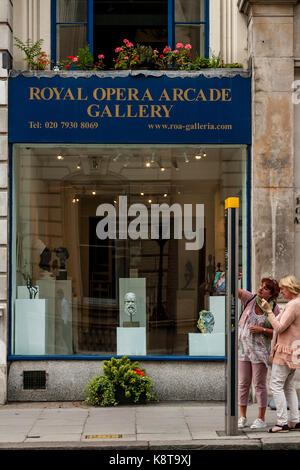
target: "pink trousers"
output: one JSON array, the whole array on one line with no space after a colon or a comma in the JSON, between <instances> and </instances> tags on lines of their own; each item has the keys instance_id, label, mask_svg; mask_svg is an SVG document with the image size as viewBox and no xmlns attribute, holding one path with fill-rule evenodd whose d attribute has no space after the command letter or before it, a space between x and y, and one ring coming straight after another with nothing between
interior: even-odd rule
<instances>
[{"instance_id":1,"label":"pink trousers","mask_svg":"<svg viewBox=\"0 0 300 470\"><path fill-rule=\"evenodd\" d=\"M247 406L248 404L250 388L252 380L255 388L257 401L259 408L263 408L267 407L268 402L267 381L267 375L268 369L264 363L253 363L246 361L238 361L238 397L239 405L243 406Z\"/></svg>"}]
</instances>

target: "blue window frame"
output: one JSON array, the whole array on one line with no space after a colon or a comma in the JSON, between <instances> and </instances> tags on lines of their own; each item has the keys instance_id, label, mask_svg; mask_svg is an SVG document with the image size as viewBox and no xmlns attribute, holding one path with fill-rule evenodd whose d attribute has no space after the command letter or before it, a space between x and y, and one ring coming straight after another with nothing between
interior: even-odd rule
<instances>
[{"instance_id":1,"label":"blue window frame","mask_svg":"<svg viewBox=\"0 0 300 470\"><path fill-rule=\"evenodd\" d=\"M51 0L51 55L54 64L60 59L64 59L61 55L63 45L68 44L68 55L76 55L78 48L88 44L93 55L93 28L94 18L93 12L94 0L78 0L79 7L76 9L69 8L61 9L64 4L67 8L67 1L59 2L56 0ZM209 0L180 0L175 4L175 0L168 0L168 44L173 50L177 42L191 42L194 48L196 54L209 57ZM74 40L70 39L71 33ZM68 40L64 40L67 36ZM73 46L74 50L70 50Z\"/></svg>"},{"instance_id":2,"label":"blue window frame","mask_svg":"<svg viewBox=\"0 0 300 470\"><path fill-rule=\"evenodd\" d=\"M196 53L202 56L209 57L209 0L180 0L175 8L175 0L168 0L168 42L172 49L174 49L177 42L184 42L182 39L182 35L179 33L180 29L184 30L190 29L190 36L192 30L201 34L202 36L200 43L196 51ZM188 12L181 11L177 6L181 4L187 6L192 3L196 6L196 10Z\"/></svg>"},{"instance_id":3,"label":"blue window frame","mask_svg":"<svg viewBox=\"0 0 300 470\"><path fill-rule=\"evenodd\" d=\"M67 57L61 57L60 51L60 47L64 41L65 33L69 30L73 36L74 40L76 37L77 42L73 41L69 36L68 47L72 48L72 43L77 49L73 51L69 48L68 55L76 55L78 48L88 44L90 48L91 53L93 53L93 0L78 0L78 8L73 10L67 8L67 2L57 2L57 0L51 0L51 56L54 64L61 59L65 59ZM61 7L64 5L66 6L65 10Z\"/></svg>"}]
</instances>

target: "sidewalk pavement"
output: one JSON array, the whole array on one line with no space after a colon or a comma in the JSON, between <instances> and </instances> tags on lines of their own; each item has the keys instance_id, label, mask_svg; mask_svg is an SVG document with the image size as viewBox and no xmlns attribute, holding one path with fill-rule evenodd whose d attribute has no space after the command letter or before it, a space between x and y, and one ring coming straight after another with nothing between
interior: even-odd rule
<instances>
[{"instance_id":1,"label":"sidewalk pavement","mask_svg":"<svg viewBox=\"0 0 300 470\"><path fill-rule=\"evenodd\" d=\"M42 450L85 450L89 449L104 450L161 450L185 451L190 450L300 450L300 432L271 434L264 430L253 430L247 427L236 436L225 436L225 403L213 402L167 402L156 404L102 408L88 406L81 402L39 402L37 403L11 403L0 406L0 450L16 450L21 449ZM266 421L269 428L276 423L276 412L267 408ZM257 405L250 405L248 409L248 422L250 426L256 417Z\"/></svg>"}]
</instances>

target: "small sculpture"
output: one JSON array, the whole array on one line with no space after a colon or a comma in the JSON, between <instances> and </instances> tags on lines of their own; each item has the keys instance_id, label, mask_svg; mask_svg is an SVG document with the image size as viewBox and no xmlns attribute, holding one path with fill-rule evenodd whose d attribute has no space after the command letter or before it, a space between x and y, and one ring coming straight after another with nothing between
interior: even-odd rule
<instances>
[{"instance_id":1,"label":"small sculpture","mask_svg":"<svg viewBox=\"0 0 300 470\"><path fill-rule=\"evenodd\" d=\"M26 286L28 290L29 294L29 299L35 299L38 291L38 287L37 286L33 286L31 276L26 272L24 273L22 273L24 279L26 283Z\"/></svg>"},{"instance_id":2,"label":"small sculpture","mask_svg":"<svg viewBox=\"0 0 300 470\"><path fill-rule=\"evenodd\" d=\"M202 310L199 315L199 318L197 324L198 329L203 333L212 333L215 323L214 317L212 313L212 312L206 310Z\"/></svg>"},{"instance_id":3,"label":"small sculpture","mask_svg":"<svg viewBox=\"0 0 300 470\"><path fill-rule=\"evenodd\" d=\"M53 280L54 278L50 270L51 252L49 248L47 248L45 244L39 239L37 239L34 244L34 248L38 251L40 258L39 266L41 270L40 273L40 279L46 279Z\"/></svg>"},{"instance_id":4,"label":"small sculpture","mask_svg":"<svg viewBox=\"0 0 300 470\"><path fill-rule=\"evenodd\" d=\"M59 248L55 248L54 251L59 259L60 261L59 274L56 278L58 279L56 280L66 280L67 278L66 261L69 257L69 253L66 247L59 247Z\"/></svg>"},{"instance_id":5,"label":"small sculpture","mask_svg":"<svg viewBox=\"0 0 300 470\"><path fill-rule=\"evenodd\" d=\"M137 314L136 297L135 293L129 292L125 294L124 299L124 313L130 317L130 322L123 322L123 326L126 327L139 327L139 322L134 322L133 320L133 316Z\"/></svg>"}]
</instances>

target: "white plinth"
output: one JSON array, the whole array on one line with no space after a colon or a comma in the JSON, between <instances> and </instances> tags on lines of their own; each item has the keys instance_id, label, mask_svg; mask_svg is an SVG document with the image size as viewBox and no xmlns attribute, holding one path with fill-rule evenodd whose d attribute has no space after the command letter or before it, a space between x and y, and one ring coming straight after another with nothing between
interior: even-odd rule
<instances>
[{"instance_id":1,"label":"white plinth","mask_svg":"<svg viewBox=\"0 0 300 470\"><path fill-rule=\"evenodd\" d=\"M47 354L46 339L46 323L47 301L46 299L15 299L15 354L28 355L42 355Z\"/></svg>"},{"instance_id":2,"label":"white plinth","mask_svg":"<svg viewBox=\"0 0 300 470\"><path fill-rule=\"evenodd\" d=\"M213 329L213 333L225 333L225 296L210 296L209 299L209 310L213 313L215 320L215 324Z\"/></svg>"},{"instance_id":3,"label":"white plinth","mask_svg":"<svg viewBox=\"0 0 300 470\"><path fill-rule=\"evenodd\" d=\"M199 333L189 333L189 356L225 356L225 333L205 333L207 334Z\"/></svg>"},{"instance_id":4,"label":"white plinth","mask_svg":"<svg viewBox=\"0 0 300 470\"><path fill-rule=\"evenodd\" d=\"M117 355L146 355L146 327L127 328L117 327Z\"/></svg>"}]
</instances>

